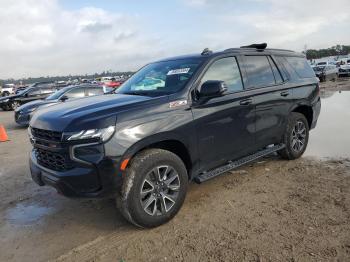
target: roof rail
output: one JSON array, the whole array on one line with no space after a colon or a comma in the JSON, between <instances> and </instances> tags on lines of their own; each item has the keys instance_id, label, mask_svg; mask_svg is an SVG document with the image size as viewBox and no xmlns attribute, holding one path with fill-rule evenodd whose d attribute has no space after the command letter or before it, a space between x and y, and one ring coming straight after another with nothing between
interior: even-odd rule
<instances>
[{"instance_id":1,"label":"roof rail","mask_svg":"<svg viewBox=\"0 0 350 262\"><path fill-rule=\"evenodd\" d=\"M239 48L254 48L259 50L263 50L266 49L267 45L267 43L262 43L260 44L253 44L246 46L242 46Z\"/></svg>"},{"instance_id":2,"label":"roof rail","mask_svg":"<svg viewBox=\"0 0 350 262\"><path fill-rule=\"evenodd\" d=\"M209 48L205 48L202 52L201 55L209 55L213 53Z\"/></svg>"}]
</instances>

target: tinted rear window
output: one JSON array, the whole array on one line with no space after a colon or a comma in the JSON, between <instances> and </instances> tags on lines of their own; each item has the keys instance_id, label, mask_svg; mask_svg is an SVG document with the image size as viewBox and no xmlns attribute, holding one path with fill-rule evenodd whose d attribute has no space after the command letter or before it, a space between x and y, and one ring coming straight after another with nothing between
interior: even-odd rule
<instances>
[{"instance_id":1,"label":"tinted rear window","mask_svg":"<svg viewBox=\"0 0 350 262\"><path fill-rule=\"evenodd\" d=\"M295 71L299 77L304 78L308 78L315 77L315 76L314 72L310 66L307 62L305 58L299 57L285 57L285 58L288 63Z\"/></svg>"},{"instance_id":2,"label":"tinted rear window","mask_svg":"<svg viewBox=\"0 0 350 262\"><path fill-rule=\"evenodd\" d=\"M248 76L249 88L255 87L259 87L270 86L275 84L275 79L269 62L267 57L265 56L246 56L245 59L246 69Z\"/></svg>"}]
</instances>

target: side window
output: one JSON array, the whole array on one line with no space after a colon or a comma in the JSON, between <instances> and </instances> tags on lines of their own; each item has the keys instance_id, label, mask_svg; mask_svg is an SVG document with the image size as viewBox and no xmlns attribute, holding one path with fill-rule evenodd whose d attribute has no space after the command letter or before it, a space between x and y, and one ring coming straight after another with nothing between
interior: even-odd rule
<instances>
[{"instance_id":1,"label":"side window","mask_svg":"<svg viewBox=\"0 0 350 262\"><path fill-rule=\"evenodd\" d=\"M269 62L267 56L247 56L245 57L246 65L246 70L248 75L248 79L249 87L261 87L270 86L275 84L275 79Z\"/></svg>"},{"instance_id":2,"label":"side window","mask_svg":"<svg viewBox=\"0 0 350 262\"><path fill-rule=\"evenodd\" d=\"M104 93L103 88L101 87L89 87L87 88L88 94L88 96L101 95Z\"/></svg>"},{"instance_id":3,"label":"side window","mask_svg":"<svg viewBox=\"0 0 350 262\"><path fill-rule=\"evenodd\" d=\"M315 76L314 72L310 66L305 58L301 57L285 57L285 58L290 65L295 71L299 77L304 78L310 78Z\"/></svg>"},{"instance_id":4,"label":"side window","mask_svg":"<svg viewBox=\"0 0 350 262\"><path fill-rule=\"evenodd\" d=\"M280 73L278 68L277 67L275 63L271 58L272 57L268 57L268 59L272 68L276 83L279 84L280 84L284 81L283 80Z\"/></svg>"},{"instance_id":5,"label":"side window","mask_svg":"<svg viewBox=\"0 0 350 262\"><path fill-rule=\"evenodd\" d=\"M289 79L288 75L288 71L286 67L286 65L290 67L287 63L285 59L283 57L279 56L274 56L274 57L276 60L279 66L280 72L281 73L284 80L288 80Z\"/></svg>"},{"instance_id":6,"label":"side window","mask_svg":"<svg viewBox=\"0 0 350 262\"><path fill-rule=\"evenodd\" d=\"M217 60L213 63L206 72L201 81L201 84L209 80L218 80L223 81L226 83L229 92L234 92L243 90L243 86L241 77L238 65L235 57L228 57Z\"/></svg>"},{"instance_id":7,"label":"side window","mask_svg":"<svg viewBox=\"0 0 350 262\"><path fill-rule=\"evenodd\" d=\"M41 92L40 88L36 88L38 89L34 89L28 92L28 96L33 96L42 94L41 93Z\"/></svg>"},{"instance_id":8,"label":"side window","mask_svg":"<svg viewBox=\"0 0 350 262\"><path fill-rule=\"evenodd\" d=\"M81 88L83 87L79 88L75 88L65 93L64 95L68 97L68 99L77 98L85 97L85 88Z\"/></svg>"}]
</instances>

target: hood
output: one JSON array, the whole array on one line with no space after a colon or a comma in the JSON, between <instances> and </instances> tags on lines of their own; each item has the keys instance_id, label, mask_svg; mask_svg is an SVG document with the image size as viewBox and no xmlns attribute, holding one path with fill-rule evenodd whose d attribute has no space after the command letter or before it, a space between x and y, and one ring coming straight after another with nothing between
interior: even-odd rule
<instances>
[{"instance_id":1,"label":"hood","mask_svg":"<svg viewBox=\"0 0 350 262\"><path fill-rule=\"evenodd\" d=\"M62 132L71 132L91 129L104 128L116 124L117 113L141 105L147 101L161 99L142 96L115 94L111 94L109 95L95 96L82 99L73 100L42 108L34 114L30 122L30 126L37 128Z\"/></svg>"},{"instance_id":2,"label":"hood","mask_svg":"<svg viewBox=\"0 0 350 262\"><path fill-rule=\"evenodd\" d=\"M22 106L16 108L16 112L20 111L25 112L33 108L37 108L42 106L45 105L53 104L59 102L56 100L35 100L22 105Z\"/></svg>"},{"instance_id":3,"label":"hood","mask_svg":"<svg viewBox=\"0 0 350 262\"><path fill-rule=\"evenodd\" d=\"M12 95L8 96L0 97L0 103L8 99L13 100L11 99L15 99L21 96L17 94L18 95Z\"/></svg>"}]
</instances>

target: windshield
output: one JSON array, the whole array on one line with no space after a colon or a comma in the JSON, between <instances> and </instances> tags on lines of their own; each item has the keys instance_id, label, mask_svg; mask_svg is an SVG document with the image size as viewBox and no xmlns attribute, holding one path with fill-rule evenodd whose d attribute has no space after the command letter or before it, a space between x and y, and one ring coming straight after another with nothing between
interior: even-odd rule
<instances>
[{"instance_id":1,"label":"windshield","mask_svg":"<svg viewBox=\"0 0 350 262\"><path fill-rule=\"evenodd\" d=\"M144 67L136 73L119 88L117 89L115 93L122 94L143 95L148 96L158 96L171 94L177 92L183 88L200 65L202 59L180 59L178 60L166 61L149 64Z\"/></svg>"},{"instance_id":2,"label":"windshield","mask_svg":"<svg viewBox=\"0 0 350 262\"><path fill-rule=\"evenodd\" d=\"M22 95L27 93L31 90L33 89L33 88L29 86L29 87L23 90L21 90L15 95Z\"/></svg>"},{"instance_id":3,"label":"windshield","mask_svg":"<svg viewBox=\"0 0 350 262\"><path fill-rule=\"evenodd\" d=\"M72 88L73 87L69 86L59 90L60 91L57 91L46 98L45 100L55 100L59 99L62 95Z\"/></svg>"}]
</instances>

